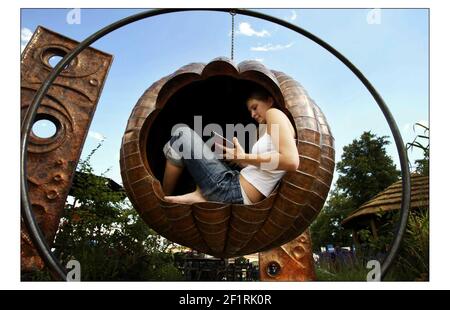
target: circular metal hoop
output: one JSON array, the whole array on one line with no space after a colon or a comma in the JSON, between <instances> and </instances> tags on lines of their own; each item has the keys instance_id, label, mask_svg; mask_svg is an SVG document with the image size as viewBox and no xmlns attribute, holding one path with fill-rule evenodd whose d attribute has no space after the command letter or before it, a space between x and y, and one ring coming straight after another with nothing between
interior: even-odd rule
<instances>
[{"instance_id":1,"label":"circular metal hoop","mask_svg":"<svg viewBox=\"0 0 450 310\"><path fill-rule=\"evenodd\" d=\"M21 132L21 161L20 165L21 205L22 217L32 240L42 258L53 273L62 280L66 280L66 270L54 256L51 252L41 230L37 224L29 200L26 168L27 156L27 147L32 125L37 113L38 108L48 90L56 78L73 59L86 48L99 39L110 33L124 26L143 19L163 14L187 11L213 11L229 13L231 9L158 9L147 11L130 16L109 25L96 32L84 40L57 64L37 92L22 123ZM233 9L234 13L258 18L286 27L311 40L331 53L353 72L369 91L383 113L393 135L399 156L402 175L402 193L401 216L396 228L396 235L391 244L390 250L381 267L381 279L385 276L397 254L406 228L410 205L411 184L406 151L399 129L391 113L383 99L372 85L356 66L351 63L348 59L326 42L306 30L280 19L258 12L240 9Z\"/></svg>"}]
</instances>

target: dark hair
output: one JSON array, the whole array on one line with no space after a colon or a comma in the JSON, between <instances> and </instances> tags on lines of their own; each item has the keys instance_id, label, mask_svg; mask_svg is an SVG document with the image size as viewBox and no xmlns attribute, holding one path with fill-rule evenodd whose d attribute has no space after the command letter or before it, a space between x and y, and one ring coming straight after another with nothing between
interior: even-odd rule
<instances>
[{"instance_id":1,"label":"dark hair","mask_svg":"<svg viewBox=\"0 0 450 310\"><path fill-rule=\"evenodd\" d=\"M268 101L270 97L271 98L273 99L273 97L266 89L261 86L257 85L254 85L249 91L246 99L246 103L249 99L255 99L264 101Z\"/></svg>"}]
</instances>

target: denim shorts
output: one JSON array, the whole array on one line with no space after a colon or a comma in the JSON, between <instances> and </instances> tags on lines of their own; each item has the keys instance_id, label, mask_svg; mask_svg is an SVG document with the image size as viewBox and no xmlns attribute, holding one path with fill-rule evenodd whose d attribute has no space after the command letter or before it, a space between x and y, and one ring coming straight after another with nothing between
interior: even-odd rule
<instances>
[{"instance_id":1,"label":"denim shorts","mask_svg":"<svg viewBox=\"0 0 450 310\"><path fill-rule=\"evenodd\" d=\"M239 181L240 171L233 169L217 158L208 145L204 143L202 139L197 133L187 126L180 126L173 131L171 139L164 145L163 152L167 159L175 165L182 167L186 167L201 191L203 196L209 201L229 203L243 204L243 198Z\"/></svg>"}]
</instances>

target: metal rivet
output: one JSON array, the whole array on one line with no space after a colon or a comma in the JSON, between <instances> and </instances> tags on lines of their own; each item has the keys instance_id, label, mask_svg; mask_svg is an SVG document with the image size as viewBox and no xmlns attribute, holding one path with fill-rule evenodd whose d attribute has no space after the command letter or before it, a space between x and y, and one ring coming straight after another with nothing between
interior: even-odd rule
<instances>
[{"instance_id":1,"label":"metal rivet","mask_svg":"<svg viewBox=\"0 0 450 310\"><path fill-rule=\"evenodd\" d=\"M296 260L299 260L304 257L306 252L304 248L301 246L296 246L292 251L292 253Z\"/></svg>"},{"instance_id":2,"label":"metal rivet","mask_svg":"<svg viewBox=\"0 0 450 310\"><path fill-rule=\"evenodd\" d=\"M90 85L95 86L99 85L98 84L98 80L96 79L92 79L89 81Z\"/></svg>"},{"instance_id":3,"label":"metal rivet","mask_svg":"<svg viewBox=\"0 0 450 310\"><path fill-rule=\"evenodd\" d=\"M58 196L58 192L54 190L49 190L51 191L47 192L47 198L51 200L56 199Z\"/></svg>"},{"instance_id":4,"label":"metal rivet","mask_svg":"<svg viewBox=\"0 0 450 310\"><path fill-rule=\"evenodd\" d=\"M54 176L53 179L54 181L59 182L64 178L59 174L58 174Z\"/></svg>"}]
</instances>

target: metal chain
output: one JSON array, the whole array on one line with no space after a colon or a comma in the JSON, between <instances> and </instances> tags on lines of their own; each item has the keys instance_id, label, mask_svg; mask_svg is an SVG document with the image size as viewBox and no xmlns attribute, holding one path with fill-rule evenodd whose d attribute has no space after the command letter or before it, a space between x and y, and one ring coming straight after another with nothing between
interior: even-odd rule
<instances>
[{"instance_id":1,"label":"metal chain","mask_svg":"<svg viewBox=\"0 0 450 310\"><path fill-rule=\"evenodd\" d=\"M237 13L233 10L231 10L230 13L232 17L232 25L231 42L231 59L233 62L234 56L234 17L236 14Z\"/></svg>"}]
</instances>

